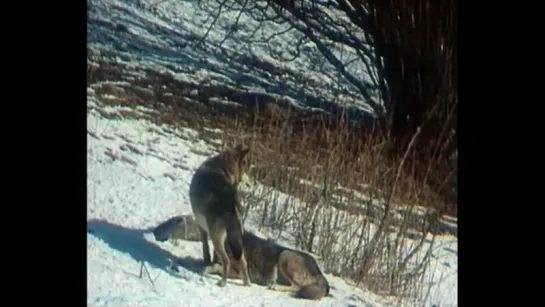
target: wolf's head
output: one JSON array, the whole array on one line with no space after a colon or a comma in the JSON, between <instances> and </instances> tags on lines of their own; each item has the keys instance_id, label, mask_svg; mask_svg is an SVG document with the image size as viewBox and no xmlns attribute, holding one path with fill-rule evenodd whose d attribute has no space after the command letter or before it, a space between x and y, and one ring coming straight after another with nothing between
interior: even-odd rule
<instances>
[{"instance_id":1,"label":"wolf's head","mask_svg":"<svg viewBox=\"0 0 545 307\"><path fill-rule=\"evenodd\" d=\"M243 176L247 168L245 157L246 157L250 150L250 148L240 144L235 147L224 151L221 155L223 159L224 165L224 171L230 182L237 185L243 180Z\"/></svg>"},{"instance_id":2,"label":"wolf's head","mask_svg":"<svg viewBox=\"0 0 545 307\"><path fill-rule=\"evenodd\" d=\"M169 240L179 240L200 241L200 235L198 227L192 215L181 215L172 217L156 226L153 230L154 235L156 240L162 242Z\"/></svg>"},{"instance_id":3,"label":"wolf's head","mask_svg":"<svg viewBox=\"0 0 545 307\"><path fill-rule=\"evenodd\" d=\"M159 224L153 231L156 240L162 242L166 241L171 238L172 233L179 227L183 227L183 217L181 216L175 216Z\"/></svg>"}]
</instances>

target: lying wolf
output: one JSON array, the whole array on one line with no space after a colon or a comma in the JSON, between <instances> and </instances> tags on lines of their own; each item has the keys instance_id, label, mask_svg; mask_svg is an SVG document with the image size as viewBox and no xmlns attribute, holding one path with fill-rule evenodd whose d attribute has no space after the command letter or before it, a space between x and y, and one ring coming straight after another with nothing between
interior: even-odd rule
<instances>
[{"instance_id":1,"label":"lying wolf","mask_svg":"<svg viewBox=\"0 0 545 307\"><path fill-rule=\"evenodd\" d=\"M317 300L329 294L329 286L328 282L320 270L314 258L306 253L281 246L270 239L263 239L248 231L244 231L242 238L244 247L244 251L247 262L250 280L255 283L266 286L270 289L278 291L297 291L298 297ZM192 215L182 215L173 217L155 227L154 233L156 240L161 241L172 239L177 239L193 241L201 241L199 227ZM219 275L223 274L223 269L216 253L214 253L214 265L205 267L204 272ZM232 279L239 279L241 271L238 267L232 266L228 277ZM227 243L225 249L229 257L233 257Z\"/></svg>"},{"instance_id":2,"label":"lying wolf","mask_svg":"<svg viewBox=\"0 0 545 307\"><path fill-rule=\"evenodd\" d=\"M265 286L272 290L289 292L296 291L297 297L309 299L318 300L329 294L329 284L325 277L322 273L315 259L309 254L282 246L269 239L263 239L248 231L244 231L243 238L244 251L250 277L252 282ZM223 268L214 254L214 265L206 268L204 273L215 274L222 274ZM229 278L236 279L241 277L240 267L232 266L229 272ZM227 245L226 250L229 256L232 257L232 253Z\"/></svg>"}]
</instances>

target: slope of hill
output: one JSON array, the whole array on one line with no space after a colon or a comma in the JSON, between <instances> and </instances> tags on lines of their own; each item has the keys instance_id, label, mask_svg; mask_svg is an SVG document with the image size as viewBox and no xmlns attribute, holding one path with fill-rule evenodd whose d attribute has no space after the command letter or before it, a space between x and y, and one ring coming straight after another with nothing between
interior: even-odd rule
<instances>
[{"instance_id":1,"label":"slope of hill","mask_svg":"<svg viewBox=\"0 0 545 307\"><path fill-rule=\"evenodd\" d=\"M177 245L155 242L150 231L156 224L172 216L191 212L188 200L188 183L193 170L206 156L199 153L212 153L213 149L194 137L195 133L189 129L175 132L142 120L110 120L91 109L88 119L88 306L107 306L122 302L132 306L225 306L243 304L249 306L287 305L292 306L395 306L396 302L359 289L333 276L327 276L332 285L332 298L328 297L317 303L293 298L285 293L277 293L255 285L251 288L242 287L232 280L225 289L215 286L217 276L203 276L190 270L201 257L200 244L195 242L183 242ZM451 301L456 299L456 277L451 269L457 262L455 254L450 253L448 249L456 249L456 242L451 237L443 239L447 245L440 249L437 256L442 262L450 262L448 270L439 274L450 274L450 284L445 284L432 296L437 301ZM185 259L176 274L169 268L178 258ZM256 229L251 225L246 225L250 229ZM176 134L184 134L182 139Z\"/></svg>"},{"instance_id":2,"label":"slope of hill","mask_svg":"<svg viewBox=\"0 0 545 307\"><path fill-rule=\"evenodd\" d=\"M88 4L88 46L97 53L123 63L130 62L131 67L149 68L161 74L175 78L189 88L204 84L211 85L214 98L222 100L228 99L242 103L240 96L259 96L298 108L338 113L343 108L351 115L358 117L366 116L364 110L370 110L356 89L339 81L338 76L331 74L334 68L325 62L313 44L298 45L300 35L287 24L279 24L273 21L258 22L235 9L222 8L222 13L214 19L220 9L221 1L171 0L162 1L150 0L129 1L125 0L90 0ZM346 68L361 78L363 82L369 82L363 66L356 63ZM353 51L332 47L334 52L347 61L354 57ZM270 57L271 52L279 57Z\"/></svg>"},{"instance_id":3,"label":"slope of hill","mask_svg":"<svg viewBox=\"0 0 545 307\"><path fill-rule=\"evenodd\" d=\"M232 279L224 289L216 286L217 276L203 276L190 270L201 258L201 243L185 241L175 245L169 242L159 243L154 240L149 229L173 215L191 213L188 198L188 182L194 168L207 157L194 152L212 153L212 149L196 139L186 141L159 127L141 120L109 120L102 117L95 111L91 111L88 118L88 306L106 306L124 303L128 306L226 306L242 304L246 306L388 306L387 301L372 293L359 290L338 278L327 276L333 287L332 296L317 302L296 299L285 293L274 292L257 285L248 288L239 286L239 281ZM176 274L170 268L179 258L184 259ZM191 137L192 130L178 132ZM141 264L145 262L145 269L141 270ZM256 229L251 225L246 225L250 229Z\"/></svg>"},{"instance_id":4,"label":"slope of hill","mask_svg":"<svg viewBox=\"0 0 545 307\"><path fill-rule=\"evenodd\" d=\"M149 229L170 216L191 212L187 194L189 180L193 170L202 160L217 150L202 135L204 125L211 124L198 106L207 104L214 110L231 107L261 99L313 112L332 112L345 107L357 115L368 109L360 95L348 85L339 90L335 79L322 72L328 67L317 65L320 60L312 45L304 47L296 61L282 62L267 56L271 43L254 41L250 44L244 39L249 29L258 27L252 19L243 19L235 37L222 42L227 29L231 29L238 15L227 10L219 16L215 26L209 29L211 19L207 19L219 5L213 1L178 0L89 0L88 43L88 235L88 305L93 306L196 306L220 306L240 304L251 306L287 305L352 306L396 306L405 304L398 299L382 297L371 292L362 290L334 276L327 276L333 286L332 295L319 302L304 301L257 286L250 288L239 287L234 280L223 290L214 285L218 277L202 276L191 270L200 260L200 245L194 242L158 243L152 239ZM426 282L431 288L426 304L457 306L457 237L445 235L437 238ZM294 33L289 31L273 39L273 47L288 53L296 51L293 43ZM173 112L163 112L166 107L177 108L187 122L194 120L192 127L199 126L199 132L183 126L177 118L171 118ZM285 30L271 22L263 25L262 35ZM255 217L249 216L247 228L256 228ZM200 42L204 35L216 45ZM271 229L258 229L264 234L273 236ZM245 189L249 191L263 188L256 184ZM342 105L337 103L339 95L343 97ZM288 237L284 244L294 245ZM300 90L303 83L309 88Z\"/></svg>"}]
</instances>

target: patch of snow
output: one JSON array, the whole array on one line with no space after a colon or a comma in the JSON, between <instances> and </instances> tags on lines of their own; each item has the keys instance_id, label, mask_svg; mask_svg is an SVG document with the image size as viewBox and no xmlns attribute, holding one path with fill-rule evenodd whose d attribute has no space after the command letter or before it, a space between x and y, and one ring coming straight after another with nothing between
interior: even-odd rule
<instances>
[{"instance_id":1,"label":"patch of snow","mask_svg":"<svg viewBox=\"0 0 545 307\"><path fill-rule=\"evenodd\" d=\"M194 154L195 149L203 150L203 142L193 142L180 139L174 134L156 133L162 130L151 123L141 120L108 120L93 112L88 112L88 130L100 138L88 137L88 306L101 306L119 302L132 306L141 306L158 303L162 306L179 306L180 302L185 306L224 306L244 303L249 306L280 305L307 306L336 306L350 304L356 306L390 306L391 300L349 285L342 279L326 275L333 288L331 297L327 297L318 302L314 302L293 298L289 294L272 291L257 285L247 288L240 285L240 280L231 280L225 289L215 285L219 277L198 274L182 266L178 267L178 274L169 273L168 268L176 257L188 257L202 259L200 242L184 242L175 246L168 242L156 242L150 234L150 229L159 223L175 215L191 213L188 195L188 186L194 169L208 157ZM457 277L453 270L457 271L457 241L451 238L436 251L433 275L433 281L444 280L432 289L429 302L456 302ZM106 155L106 150L136 160L136 166L121 159L113 159ZM137 143L138 154L129 150L119 151L120 146ZM259 231L248 219L248 229L255 231L262 237L270 237L265 230ZM181 159L191 170L185 170L171 166ZM143 261L145 265L144 277L139 277ZM290 247L290 242L280 241L280 243ZM174 179L166 177L163 173L170 173ZM160 153L160 158L153 157L154 153ZM291 197L278 192L281 197ZM262 185L252 189L264 189ZM184 128L186 134L191 129Z\"/></svg>"}]
</instances>

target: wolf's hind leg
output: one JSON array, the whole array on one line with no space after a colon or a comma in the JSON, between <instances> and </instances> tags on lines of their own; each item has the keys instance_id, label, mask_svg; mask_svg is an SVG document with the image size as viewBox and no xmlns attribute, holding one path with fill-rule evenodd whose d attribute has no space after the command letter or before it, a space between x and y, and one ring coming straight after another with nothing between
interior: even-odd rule
<instances>
[{"instance_id":1,"label":"wolf's hind leg","mask_svg":"<svg viewBox=\"0 0 545 307\"><path fill-rule=\"evenodd\" d=\"M217 284L218 286L223 287L226 285L228 276L231 269L231 265L230 260L225 250L225 245L224 247L226 235L225 231L219 231L211 229L211 238L214 245L214 249L218 254L222 263L222 276L221 280Z\"/></svg>"},{"instance_id":2,"label":"wolf's hind leg","mask_svg":"<svg viewBox=\"0 0 545 307\"><path fill-rule=\"evenodd\" d=\"M199 227L200 234L201 238L202 246L203 258L205 266L209 265L212 263L211 260L209 247L208 242L208 235L206 231Z\"/></svg>"},{"instance_id":3,"label":"wolf's hind leg","mask_svg":"<svg viewBox=\"0 0 545 307\"><path fill-rule=\"evenodd\" d=\"M244 255L243 253L239 262L240 264L240 271L241 279L243 279L243 282L244 286L251 286L251 283L248 270L248 265Z\"/></svg>"}]
</instances>

